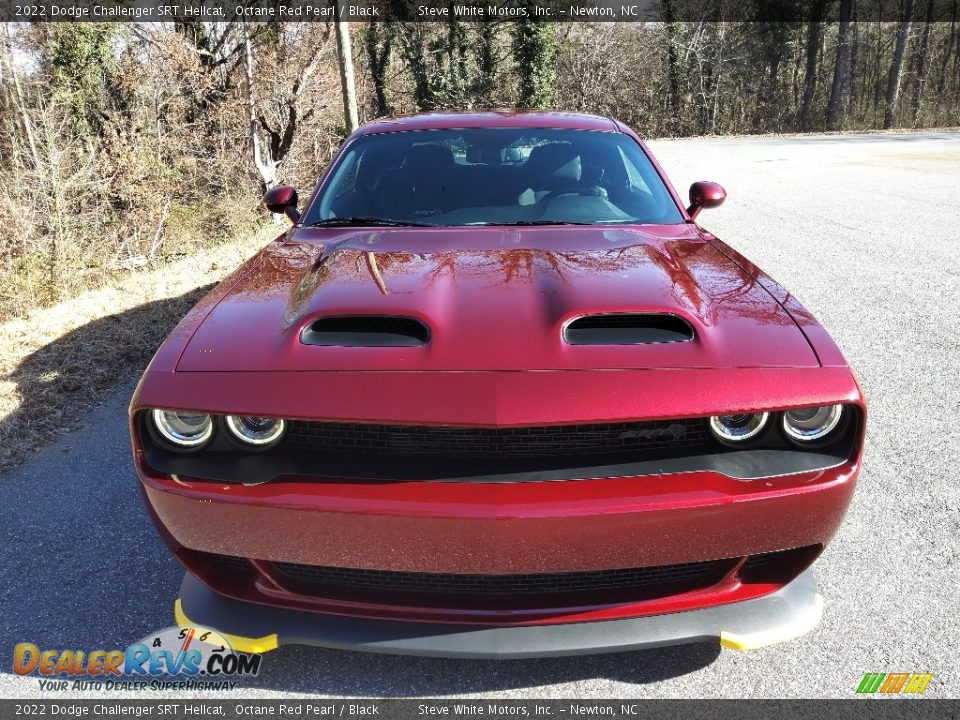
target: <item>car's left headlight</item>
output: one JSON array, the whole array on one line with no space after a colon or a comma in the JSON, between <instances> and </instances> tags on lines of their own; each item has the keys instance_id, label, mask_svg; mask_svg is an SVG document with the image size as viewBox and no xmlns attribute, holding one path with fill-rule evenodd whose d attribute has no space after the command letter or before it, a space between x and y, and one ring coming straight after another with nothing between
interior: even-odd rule
<instances>
[{"instance_id":1,"label":"car's left headlight","mask_svg":"<svg viewBox=\"0 0 960 720\"><path fill-rule=\"evenodd\" d=\"M756 437L766 426L770 415L769 411L761 413L746 413L714 416L710 418L709 425L712 432L718 439L729 444L741 443Z\"/></svg>"},{"instance_id":2,"label":"car's left headlight","mask_svg":"<svg viewBox=\"0 0 960 720\"><path fill-rule=\"evenodd\" d=\"M843 413L843 405L830 405L826 406L784 411L783 416L783 429L786 435L793 440L800 442L811 442L823 439L833 432L839 424Z\"/></svg>"}]
</instances>

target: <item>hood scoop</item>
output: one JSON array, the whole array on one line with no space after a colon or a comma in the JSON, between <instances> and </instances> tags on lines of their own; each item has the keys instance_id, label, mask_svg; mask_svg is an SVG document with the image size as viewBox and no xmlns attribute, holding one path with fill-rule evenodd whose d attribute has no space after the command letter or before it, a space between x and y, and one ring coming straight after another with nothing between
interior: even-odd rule
<instances>
[{"instance_id":1,"label":"hood scoop","mask_svg":"<svg viewBox=\"0 0 960 720\"><path fill-rule=\"evenodd\" d=\"M567 324L563 331L564 341L571 345L627 345L667 343L691 341L695 336L693 328L687 321L676 315L653 313L610 313L582 316Z\"/></svg>"},{"instance_id":2,"label":"hood scoop","mask_svg":"<svg viewBox=\"0 0 960 720\"><path fill-rule=\"evenodd\" d=\"M398 316L362 315L323 317L314 321L302 330L300 338L304 345L355 347L416 347L428 345L430 338L430 331L424 323L414 318Z\"/></svg>"}]
</instances>

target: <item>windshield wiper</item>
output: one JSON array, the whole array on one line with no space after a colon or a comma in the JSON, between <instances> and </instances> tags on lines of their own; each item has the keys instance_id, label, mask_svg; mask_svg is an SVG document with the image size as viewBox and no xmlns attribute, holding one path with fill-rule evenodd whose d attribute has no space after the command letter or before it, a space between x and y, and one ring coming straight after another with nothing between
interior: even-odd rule
<instances>
[{"instance_id":1,"label":"windshield wiper","mask_svg":"<svg viewBox=\"0 0 960 720\"><path fill-rule=\"evenodd\" d=\"M371 216L351 216L349 217L334 217L320 220L309 223L308 227L363 226L417 227L433 227L428 224L393 220Z\"/></svg>"},{"instance_id":2,"label":"windshield wiper","mask_svg":"<svg viewBox=\"0 0 960 720\"><path fill-rule=\"evenodd\" d=\"M523 221L514 221L471 223L471 225L502 226L529 226L552 225L577 225L581 226L592 225L596 223L569 221L547 220L527 220Z\"/></svg>"}]
</instances>

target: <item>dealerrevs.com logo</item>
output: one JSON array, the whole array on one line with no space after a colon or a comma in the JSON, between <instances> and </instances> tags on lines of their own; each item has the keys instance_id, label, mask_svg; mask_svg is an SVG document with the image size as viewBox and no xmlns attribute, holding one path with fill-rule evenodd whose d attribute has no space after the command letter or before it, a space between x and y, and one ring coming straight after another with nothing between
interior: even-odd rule
<instances>
[{"instance_id":1,"label":"dealerrevs.com logo","mask_svg":"<svg viewBox=\"0 0 960 720\"><path fill-rule=\"evenodd\" d=\"M857 688L856 693L911 694L920 694L924 692L933 677L933 673L866 673Z\"/></svg>"},{"instance_id":2,"label":"dealerrevs.com logo","mask_svg":"<svg viewBox=\"0 0 960 720\"><path fill-rule=\"evenodd\" d=\"M234 651L227 639L215 630L190 626L178 627L174 626L152 634L124 649L61 650L41 648L34 643L24 642L15 646L13 669L18 676L37 676L42 690L232 689L237 678L252 677L259 673L262 656Z\"/></svg>"}]
</instances>

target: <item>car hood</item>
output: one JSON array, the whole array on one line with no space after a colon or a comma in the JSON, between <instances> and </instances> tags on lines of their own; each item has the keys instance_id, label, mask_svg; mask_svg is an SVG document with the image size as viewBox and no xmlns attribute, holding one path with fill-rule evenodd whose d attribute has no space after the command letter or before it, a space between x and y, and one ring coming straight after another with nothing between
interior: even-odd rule
<instances>
[{"instance_id":1,"label":"car hood","mask_svg":"<svg viewBox=\"0 0 960 720\"><path fill-rule=\"evenodd\" d=\"M816 355L792 318L758 281L702 237L693 225L634 228L571 227L505 228L400 228L375 231L300 229L258 254L195 332L178 361L177 371L364 370L540 370L818 366ZM563 340L564 325L582 314L625 312L674 314L686 320L696 332L693 341L636 345L570 345ZM429 342L417 347L316 346L302 343L301 332L322 316L399 316L418 319L429 328Z\"/></svg>"}]
</instances>

